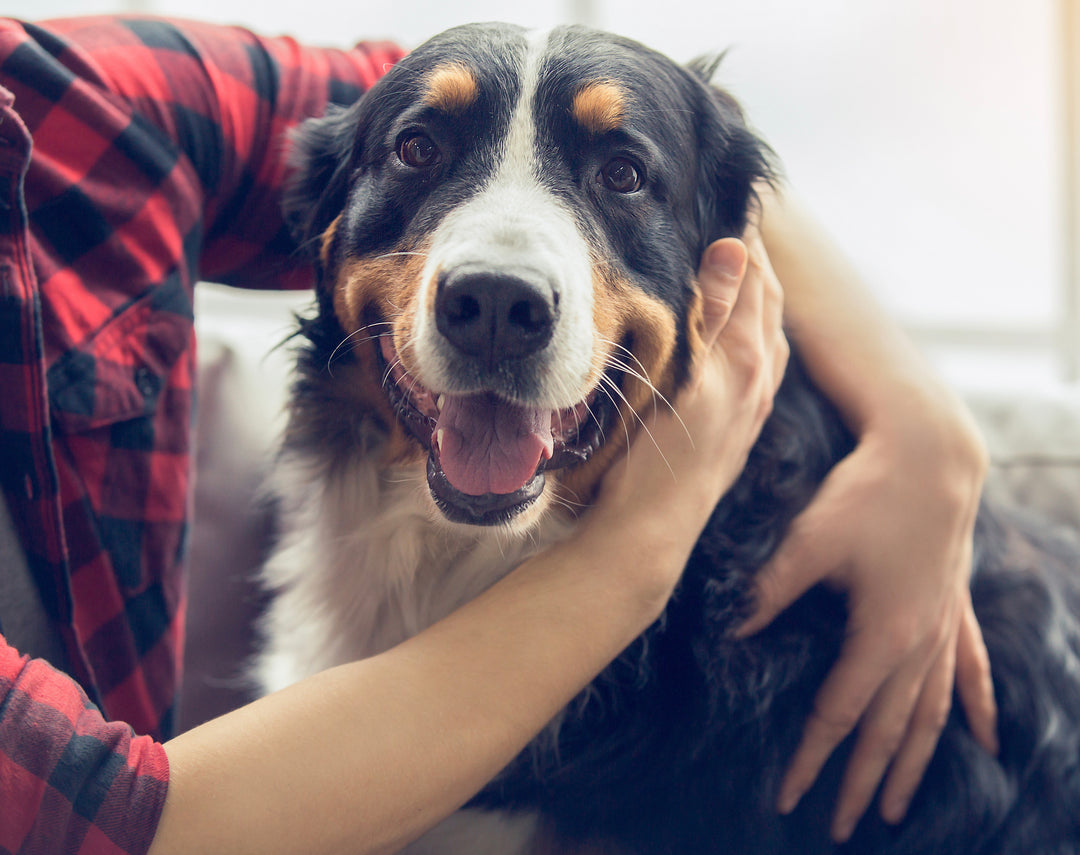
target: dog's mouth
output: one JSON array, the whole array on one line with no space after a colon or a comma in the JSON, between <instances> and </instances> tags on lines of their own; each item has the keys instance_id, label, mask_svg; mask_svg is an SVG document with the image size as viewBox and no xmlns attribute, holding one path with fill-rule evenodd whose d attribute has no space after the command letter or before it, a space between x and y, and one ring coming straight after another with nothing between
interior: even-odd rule
<instances>
[{"instance_id":1,"label":"dog's mouth","mask_svg":"<svg viewBox=\"0 0 1080 855\"><path fill-rule=\"evenodd\" d=\"M585 462L603 442L603 428L614 405L595 388L585 399L568 408L553 410L519 405L489 391L456 396L430 390L404 368L389 336L382 336L378 350L384 386L399 421L428 452L427 479L432 496L443 514L452 521L480 525L504 524L535 502L545 489L545 472Z\"/></svg>"}]
</instances>

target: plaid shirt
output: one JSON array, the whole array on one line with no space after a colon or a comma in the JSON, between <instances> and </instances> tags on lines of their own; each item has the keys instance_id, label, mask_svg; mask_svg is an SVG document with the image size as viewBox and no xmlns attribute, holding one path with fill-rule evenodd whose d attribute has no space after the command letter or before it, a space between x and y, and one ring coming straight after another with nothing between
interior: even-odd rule
<instances>
[{"instance_id":1,"label":"plaid shirt","mask_svg":"<svg viewBox=\"0 0 1080 855\"><path fill-rule=\"evenodd\" d=\"M165 739L171 730L183 638L184 592L181 573L188 524L194 368L192 289L197 277L252 287L303 287L311 283L277 211L285 166L283 134L302 118L323 113L328 102L351 102L400 56L395 47L370 43L349 51L304 49L289 39L261 39L241 29L131 17L74 19L35 26L0 20L0 484L47 608L64 635L68 666L86 694L44 664L19 657L0 636L0 852L142 852L148 844L164 797L168 770L160 744L131 736L133 731ZM96 710L131 727L106 724Z\"/></svg>"}]
</instances>

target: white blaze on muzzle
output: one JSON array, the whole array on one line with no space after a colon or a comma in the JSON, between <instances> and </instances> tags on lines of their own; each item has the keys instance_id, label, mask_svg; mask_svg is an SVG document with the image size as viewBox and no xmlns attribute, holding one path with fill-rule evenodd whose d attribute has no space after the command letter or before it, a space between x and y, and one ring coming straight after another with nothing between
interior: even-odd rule
<instances>
[{"instance_id":1,"label":"white blaze on muzzle","mask_svg":"<svg viewBox=\"0 0 1080 855\"><path fill-rule=\"evenodd\" d=\"M513 493L526 485L542 461L550 458L556 438L575 427L591 389L596 334L593 322L593 274L589 247L571 212L541 182L533 103L544 38L530 45L522 89L491 179L473 198L446 216L434 232L423 275L413 342L417 380L439 396L439 414L434 438L448 482L468 495Z\"/></svg>"}]
</instances>

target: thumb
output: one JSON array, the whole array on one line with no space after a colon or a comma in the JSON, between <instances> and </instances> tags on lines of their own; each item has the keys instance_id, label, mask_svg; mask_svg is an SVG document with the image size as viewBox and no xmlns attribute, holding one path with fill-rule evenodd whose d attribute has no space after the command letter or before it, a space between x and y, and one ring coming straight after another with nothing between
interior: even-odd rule
<instances>
[{"instance_id":1,"label":"thumb","mask_svg":"<svg viewBox=\"0 0 1080 855\"><path fill-rule=\"evenodd\" d=\"M759 571L756 578L755 611L736 631L736 638L746 638L764 629L782 612L810 588L824 577L834 562L833 551L818 532L830 530L817 522L816 507L812 505L794 520L785 538L774 555Z\"/></svg>"},{"instance_id":2,"label":"thumb","mask_svg":"<svg viewBox=\"0 0 1080 855\"><path fill-rule=\"evenodd\" d=\"M706 249L698 275L698 281L702 296L704 321L702 333L703 344L710 348L727 323L736 302L747 266L748 254L746 246L738 238L725 238L714 242Z\"/></svg>"}]
</instances>

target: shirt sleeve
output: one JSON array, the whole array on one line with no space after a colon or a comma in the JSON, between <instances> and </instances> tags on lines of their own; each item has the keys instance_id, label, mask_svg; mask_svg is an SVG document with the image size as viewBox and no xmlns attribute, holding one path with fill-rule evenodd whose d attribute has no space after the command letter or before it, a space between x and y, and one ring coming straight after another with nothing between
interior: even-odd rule
<instances>
[{"instance_id":1,"label":"shirt sleeve","mask_svg":"<svg viewBox=\"0 0 1080 855\"><path fill-rule=\"evenodd\" d=\"M44 662L20 655L0 635L0 852L67 853L74 855L135 855L147 852L159 819L168 786L168 763L163 746L148 737L138 737L124 724L106 721L74 681Z\"/></svg>"},{"instance_id":2,"label":"shirt sleeve","mask_svg":"<svg viewBox=\"0 0 1080 855\"><path fill-rule=\"evenodd\" d=\"M242 28L156 18L90 17L48 22L50 28L81 50L83 64L102 85L176 145L190 163L205 194L205 229L201 262L203 278L250 287L305 287L311 284L309 271L301 263L280 212L282 191L288 167L288 132L304 119L322 115L330 103L347 104L361 96L404 52L385 42L363 42L348 50L305 47L288 37L265 38Z\"/></svg>"}]
</instances>

